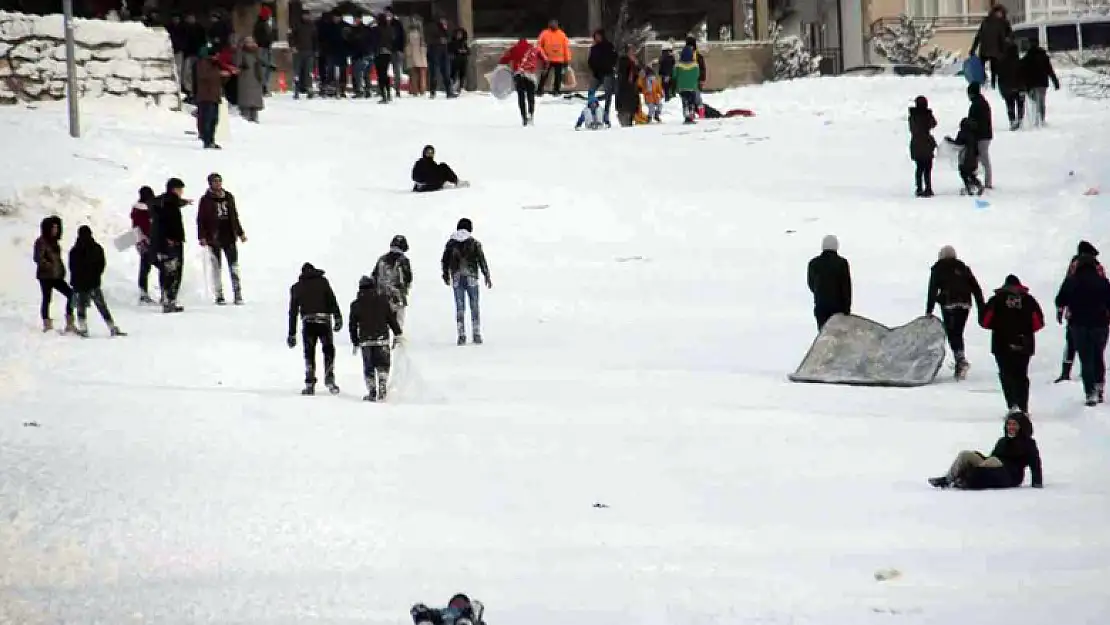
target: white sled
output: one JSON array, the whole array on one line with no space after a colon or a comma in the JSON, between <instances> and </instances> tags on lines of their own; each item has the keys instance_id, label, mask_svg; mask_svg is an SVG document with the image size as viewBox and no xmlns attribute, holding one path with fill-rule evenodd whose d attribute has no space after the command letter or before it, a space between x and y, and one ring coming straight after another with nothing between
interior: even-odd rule
<instances>
[{"instance_id":1,"label":"white sled","mask_svg":"<svg viewBox=\"0 0 1110 625\"><path fill-rule=\"evenodd\" d=\"M217 124L215 134L215 139L217 144L223 144L229 139L230 129L230 118L229 108L226 99L221 98L219 105Z\"/></svg>"},{"instance_id":2,"label":"white sled","mask_svg":"<svg viewBox=\"0 0 1110 625\"><path fill-rule=\"evenodd\" d=\"M504 65L500 65L492 71L484 75L490 87L490 92L496 99L503 100L511 96L515 90L513 83L513 71Z\"/></svg>"},{"instance_id":3,"label":"white sled","mask_svg":"<svg viewBox=\"0 0 1110 625\"><path fill-rule=\"evenodd\" d=\"M113 243L116 249L121 252L133 247L140 241L142 235L141 230L137 228L132 229L114 238Z\"/></svg>"}]
</instances>

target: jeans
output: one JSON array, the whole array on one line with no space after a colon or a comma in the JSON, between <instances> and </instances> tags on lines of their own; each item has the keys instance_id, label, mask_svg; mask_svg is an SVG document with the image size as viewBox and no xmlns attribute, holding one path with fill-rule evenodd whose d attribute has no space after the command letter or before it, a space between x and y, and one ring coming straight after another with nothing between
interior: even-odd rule
<instances>
[{"instance_id":1,"label":"jeans","mask_svg":"<svg viewBox=\"0 0 1110 625\"><path fill-rule=\"evenodd\" d=\"M293 57L294 89L295 96L301 93L311 93L313 84L312 75L312 71L315 59L315 54L304 52L296 52Z\"/></svg>"},{"instance_id":2,"label":"jeans","mask_svg":"<svg viewBox=\"0 0 1110 625\"><path fill-rule=\"evenodd\" d=\"M138 278L138 285L142 294L148 294L149 275L153 264L153 253L148 250L140 251L140 264Z\"/></svg>"},{"instance_id":3,"label":"jeans","mask_svg":"<svg viewBox=\"0 0 1110 625\"><path fill-rule=\"evenodd\" d=\"M65 304L65 315L67 320L73 317L73 292L69 285L63 280L59 279L51 280L40 279L41 303L40 309L41 319L45 321L50 319L50 308L53 291L57 291L66 297Z\"/></svg>"},{"instance_id":4,"label":"jeans","mask_svg":"<svg viewBox=\"0 0 1110 625\"><path fill-rule=\"evenodd\" d=\"M109 327L114 327L114 321L105 301L101 288L96 288L86 291L79 291L75 293L76 305L76 314L79 326L82 330L86 329L87 310L89 306L90 302L94 304L102 318Z\"/></svg>"},{"instance_id":5,"label":"jeans","mask_svg":"<svg viewBox=\"0 0 1110 625\"><path fill-rule=\"evenodd\" d=\"M442 83L445 95L452 96L450 69L450 58L446 46L436 46L430 46L428 52L429 70L429 92L434 98L437 83Z\"/></svg>"},{"instance_id":6,"label":"jeans","mask_svg":"<svg viewBox=\"0 0 1110 625\"><path fill-rule=\"evenodd\" d=\"M1090 395L1096 390L1096 385L1105 384L1105 350L1110 330L1105 327L1069 326L1068 332L1075 347L1081 364L1081 373L1085 394Z\"/></svg>"},{"instance_id":7,"label":"jeans","mask_svg":"<svg viewBox=\"0 0 1110 625\"><path fill-rule=\"evenodd\" d=\"M588 99L596 96L598 89L604 89L604 111L603 122L609 123L612 99L615 92L616 78L612 75L608 75L600 79L595 76L587 95Z\"/></svg>"},{"instance_id":8,"label":"jeans","mask_svg":"<svg viewBox=\"0 0 1110 625\"><path fill-rule=\"evenodd\" d=\"M207 146L215 143L215 138L216 128L218 124L219 104L215 102L199 102L197 105L197 121L198 135L203 144Z\"/></svg>"},{"instance_id":9,"label":"jeans","mask_svg":"<svg viewBox=\"0 0 1110 625\"><path fill-rule=\"evenodd\" d=\"M1006 105L1008 119L1012 127L1019 125L1023 121L1025 114L1025 93L1020 91L1010 91L1002 94Z\"/></svg>"},{"instance_id":10,"label":"jeans","mask_svg":"<svg viewBox=\"0 0 1110 625\"><path fill-rule=\"evenodd\" d=\"M370 81L369 78L369 69L371 64L372 58L368 56L362 57L355 57L351 60L353 64L352 77L353 92L357 95L369 92Z\"/></svg>"},{"instance_id":11,"label":"jeans","mask_svg":"<svg viewBox=\"0 0 1110 625\"><path fill-rule=\"evenodd\" d=\"M347 61L346 57L336 56L328 56L326 60L326 78L321 82L333 88L336 95L346 92L346 73Z\"/></svg>"},{"instance_id":12,"label":"jeans","mask_svg":"<svg viewBox=\"0 0 1110 625\"><path fill-rule=\"evenodd\" d=\"M227 245L209 245L208 250L211 262L211 278L213 282L215 297L219 300L224 299L224 293L222 279L222 272L223 258L226 258L229 270L233 295L236 300L241 300L241 291L240 276L236 243L233 242Z\"/></svg>"},{"instance_id":13,"label":"jeans","mask_svg":"<svg viewBox=\"0 0 1110 625\"><path fill-rule=\"evenodd\" d=\"M697 92L691 91L682 91L679 93L683 106L684 120L692 121L697 115Z\"/></svg>"},{"instance_id":14,"label":"jeans","mask_svg":"<svg viewBox=\"0 0 1110 625\"><path fill-rule=\"evenodd\" d=\"M479 284L477 277L462 275L456 275L452 282L455 302L457 333L457 337L466 337L465 319L466 306L469 299L472 332L475 337L481 336L480 319Z\"/></svg>"},{"instance_id":15,"label":"jeans","mask_svg":"<svg viewBox=\"0 0 1110 625\"><path fill-rule=\"evenodd\" d=\"M1033 126L1041 126L1045 123L1046 105L1046 101L1047 87L1037 87L1029 90L1028 94L1032 110Z\"/></svg>"}]
</instances>

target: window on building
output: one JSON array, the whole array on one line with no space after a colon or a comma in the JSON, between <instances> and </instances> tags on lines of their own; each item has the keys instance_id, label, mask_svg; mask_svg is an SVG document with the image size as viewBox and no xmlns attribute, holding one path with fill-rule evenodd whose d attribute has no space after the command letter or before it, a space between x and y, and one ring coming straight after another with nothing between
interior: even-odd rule
<instances>
[{"instance_id":1,"label":"window on building","mask_svg":"<svg viewBox=\"0 0 1110 625\"><path fill-rule=\"evenodd\" d=\"M1066 51L1073 51L1078 49L1078 32L1076 23L1066 25L1050 26L1046 27L1047 51L1053 51L1057 50Z\"/></svg>"},{"instance_id":2,"label":"window on building","mask_svg":"<svg viewBox=\"0 0 1110 625\"><path fill-rule=\"evenodd\" d=\"M968 15L968 0L907 0L907 14L912 17L919 18L926 18L960 16Z\"/></svg>"},{"instance_id":3,"label":"window on building","mask_svg":"<svg viewBox=\"0 0 1110 625\"><path fill-rule=\"evenodd\" d=\"M1099 48L1110 48L1110 23L1104 22L1096 23L1083 23L1080 27L1084 49Z\"/></svg>"}]
</instances>

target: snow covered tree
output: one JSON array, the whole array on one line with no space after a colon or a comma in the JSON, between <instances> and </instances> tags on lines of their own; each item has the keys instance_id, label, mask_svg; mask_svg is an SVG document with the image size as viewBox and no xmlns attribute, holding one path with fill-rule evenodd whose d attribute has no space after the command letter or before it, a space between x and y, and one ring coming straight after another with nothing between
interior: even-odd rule
<instances>
[{"instance_id":1,"label":"snow covered tree","mask_svg":"<svg viewBox=\"0 0 1110 625\"><path fill-rule=\"evenodd\" d=\"M871 43L875 51L892 63L914 65L932 70L951 62L953 54L933 45L930 51L926 49L935 32L935 22L928 20L920 20L901 14L896 24L885 24L881 26L879 32L872 37Z\"/></svg>"},{"instance_id":2,"label":"snow covered tree","mask_svg":"<svg viewBox=\"0 0 1110 625\"><path fill-rule=\"evenodd\" d=\"M602 16L608 36L623 56L624 47L630 44L635 46L637 50L643 50L645 43L656 36L651 24L638 18L630 0L604 0L602 4Z\"/></svg>"},{"instance_id":3,"label":"snow covered tree","mask_svg":"<svg viewBox=\"0 0 1110 625\"><path fill-rule=\"evenodd\" d=\"M776 22L772 27L769 37L773 44L773 80L786 80L819 75L820 56L811 54L799 36L792 35L782 36L782 25Z\"/></svg>"},{"instance_id":4,"label":"snow covered tree","mask_svg":"<svg viewBox=\"0 0 1110 625\"><path fill-rule=\"evenodd\" d=\"M1069 91L1081 97L1101 100L1110 99L1110 49L1102 48L1097 48L1067 55L1067 60L1076 66L1077 70L1069 75Z\"/></svg>"}]
</instances>

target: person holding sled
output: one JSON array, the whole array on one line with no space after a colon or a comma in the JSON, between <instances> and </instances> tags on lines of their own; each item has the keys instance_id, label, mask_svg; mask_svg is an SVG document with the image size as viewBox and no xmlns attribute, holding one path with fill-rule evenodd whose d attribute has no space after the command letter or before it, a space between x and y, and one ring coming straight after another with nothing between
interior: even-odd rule
<instances>
[{"instance_id":1,"label":"person holding sled","mask_svg":"<svg viewBox=\"0 0 1110 625\"><path fill-rule=\"evenodd\" d=\"M400 343L402 334L393 303L381 284L372 277L364 276L360 279L358 294L355 300L351 302L348 324L353 353L358 353L361 348L364 378L368 393L363 399L370 402L383 401L387 398L388 383L391 364L391 347ZM390 334L391 330L396 340L391 341Z\"/></svg>"},{"instance_id":2,"label":"person holding sled","mask_svg":"<svg viewBox=\"0 0 1110 625\"><path fill-rule=\"evenodd\" d=\"M932 169L937 143L931 132L938 125L925 96L916 96L915 105L909 109L908 123L910 135L910 155L915 165L915 175L916 197L933 197L934 193L932 189Z\"/></svg>"},{"instance_id":3,"label":"person holding sled","mask_svg":"<svg viewBox=\"0 0 1110 625\"><path fill-rule=\"evenodd\" d=\"M156 197L150 186L142 186L139 191L139 199L132 207L130 216L132 228L139 230L139 239L136 245L140 258L138 281L140 292L139 303L144 304L150 304L155 303L150 296L148 288L150 272L155 260L150 243L152 220L150 207L154 202Z\"/></svg>"},{"instance_id":4,"label":"person holding sled","mask_svg":"<svg viewBox=\"0 0 1110 625\"><path fill-rule=\"evenodd\" d=\"M1044 327L1043 312L1038 302L1016 276L1011 274L1007 276L1002 287L997 288L982 310L980 326L991 331L991 351L995 358L1005 401L1011 412L1029 413L1029 384L1028 371L1030 360L1035 352L1035 334Z\"/></svg>"},{"instance_id":5,"label":"person holding sled","mask_svg":"<svg viewBox=\"0 0 1110 625\"><path fill-rule=\"evenodd\" d=\"M388 296L396 316L398 325L403 327L405 315L408 304L408 297L413 280L413 276L410 261L406 254L409 249L406 237L402 235L395 235L391 241L389 251L378 259L373 271L371 277Z\"/></svg>"},{"instance_id":6,"label":"person holding sled","mask_svg":"<svg viewBox=\"0 0 1110 625\"><path fill-rule=\"evenodd\" d=\"M222 305L226 303L221 275L222 271L223 259L226 258L228 266L235 305L243 305L238 256L236 242L246 242L247 238L240 222L234 195L222 187L222 177L217 173L212 173L208 177L209 188L199 202L197 213L198 240L200 245L206 248L211 262L211 277L214 287L216 305Z\"/></svg>"},{"instance_id":7,"label":"person holding sled","mask_svg":"<svg viewBox=\"0 0 1110 625\"><path fill-rule=\"evenodd\" d=\"M33 260L36 265L36 278L40 284L41 298L40 313L44 332L52 330L53 324L49 314L53 291L57 291L65 297L65 325L64 332L69 333L75 331L73 316L73 291L66 282L66 269L62 256L60 244L63 229L61 217L52 216L43 219L40 224L40 235L33 244Z\"/></svg>"},{"instance_id":8,"label":"person holding sled","mask_svg":"<svg viewBox=\"0 0 1110 625\"><path fill-rule=\"evenodd\" d=\"M837 237L833 235L827 235L822 239L822 253L809 261L807 272L807 284L814 298L814 314L819 332L828 320L836 314L851 314L852 291L850 266L847 260L838 254L839 244Z\"/></svg>"},{"instance_id":9,"label":"person holding sled","mask_svg":"<svg viewBox=\"0 0 1110 625\"><path fill-rule=\"evenodd\" d=\"M436 163L435 158L435 146L427 145L423 148L422 157L415 162L412 171L412 179L414 183L413 192L428 192L442 190L446 184L450 184L458 188L468 187L469 183L465 181L460 181L453 169L445 163Z\"/></svg>"},{"instance_id":10,"label":"person holding sled","mask_svg":"<svg viewBox=\"0 0 1110 625\"><path fill-rule=\"evenodd\" d=\"M534 124L535 102L537 88L539 67L548 60L542 50L528 42L526 38L520 38L517 43L504 53L499 60L499 65L508 65L513 74L519 109L523 126Z\"/></svg>"},{"instance_id":11,"label":"person holding sled","mask_svg":"<svg viewBox=\"0 0 1110 625\"><path fill-rule=\"evenodd\" d=\"M958 162L958 167L963 185L959 195L982 195L986 186L976 176L979 163L978 143L976 139L974 122L967 117L960 121L960 128L956 138L945 137L945 142L959 147Z\"/></svg>"},{"instance_id":12,"label":"person holding sled","mask_svg":"<svg viewBox=\"0 0 1110 625\"><path fill-rule=\"evenodd\" d=\"M478 345L483 343L480 322L479 287L479 273L483 275L486 288L492 288L490 273L481 243L472 236L473 225L470 219L464 217L458 221L455 232L447 242L441 259L442 277L444 284L452 287L455 301L457 334L457 345L461 346L466 344L465 309L469 299L473 342Z\"/></svg>"},{"instance_id":13,"label":"person holding sled","mask_svg":"<svg viewBox=\"0 0 1110 625\"><path fill-rule=\"evenodd\" d=\"M342 315L334 293L323 271L306 262L302 266L299 278L290 290L287 345L291 350L297 346L296 332L298 315L302 321L302 338L304 342L305 386L301 395L314 395L316 381L316 345L321 344L325 369L325 385L332 394L337 394L340 390L335 381L335 352L333 332L341 331L343 324Z\"/></svg>"},{"instance_id":14,"label":"person holding sled","mask_svg":"<svg viewBox=\"0 0 1110 625\"><path fill-rule=\"evenodd\" d=\"M985 303L982 290L971 269L962 261L958 259L955 249L947 244L939 252L938 259L931 269L927 295L926 316L932 316L934 305L941 305L942 322L955 360L955 376L957 380L965 379L969 364L965 356L964 332L973 301L980 312L984 310Z\"/></svg>"},{"instance_id":15,"label":"person holding sled","mask_svg":"<svg viewBox=\"0 0 1110 625\"><path fill-rule=\"evenodd\" d=\"M1016 411L1008 416L1004 425L1004 436L997 441L990 455L986 456L977 451L960 451L946 475L928 479L931 485L938 488L952 487L970 490L999 489L1020 487L1024 480L1026 467L1030 469L1033 488L1043 488L1042 466L1039 450L1033 435L1033 426L1027 414Z\"/></svg>"},{"instance_id":16,"label":"person holding sled","mask_svg":"<svg viewBox=\"0 0 1110 625\"><path fill-rule=\"evenodd\" d=\"M87 312L90 302L94 304L113 337L126 336L115 323L108 307L101 289L102 276L106 266L104 250L94 239L91 228L87 225L82 225L78 230L77 239L69 253L69 262L71 273L70 281L76 302L77 323L76 333L83 337L88 337Z\"/></svg>"},{"instance_id":17,"label":"person holding sled","mask_svg":"<svg viewBox=\"0 0 1110 625\"><path fill-rule=\"evenodd\" d=\"M1055 300L1058 323L1062 322L1066 310L1068 319L1067 334L1068 341L1078 354L1081 365L1081 374L1087 406L1093 406L1104 401L1105 371L1105 350L1110 332L1110 281L1100 272L1101 268L1094 255L1082 254L1078 259L1061 286Z\"/></svg>"},{"instance_id":18,"label":"person holding sled","mask_svg":"<svg viewBox=\"0 0 1110 625\"><path fill-rule=\"evenodd\" d=\"M1092 244L1084 240L1078 243L1076 255L1070 261L1064 279L1074 274L1079 264L1080 259L1088 256L1093 259L1098 274L1105 277L1105 270L1097 259L1099 252ZM1070 375L1077 352L1071 336L1065 326L1065 341L1064 356L1060 376L1053 382L1057 383L1070 380ZM1063 319L1069 317L1067 309L1061 312L1058 308L1057 315L1057 323L1063 323Z\"/></svg>"}]
</instances>

